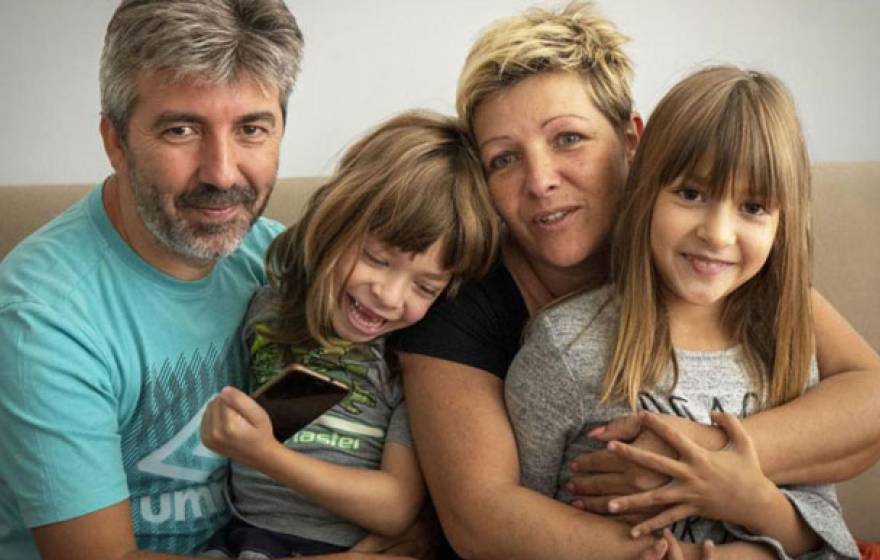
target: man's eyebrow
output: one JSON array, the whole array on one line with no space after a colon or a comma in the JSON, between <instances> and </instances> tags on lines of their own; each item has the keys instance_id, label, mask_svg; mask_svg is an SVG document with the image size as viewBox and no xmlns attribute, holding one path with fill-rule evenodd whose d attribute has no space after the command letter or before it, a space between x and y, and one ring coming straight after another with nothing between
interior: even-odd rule
<instances>
[{"instance_id":1,"label":"man's eyebrow","mask_svg":"<svg viewBox=\"0 0 880 560\"><path fill-rule=\"evenodd\" d=\"M174 124L204 124L205 120L204 118L196 114L183 112L167 111L159 114L153 122L152 127L154 129L161 129Z\"/></svg>"},{"instance_id":2,"label":"man's eyebrow","mask_svg":"<svg viewBox=\"0 0 880 560\"><path fill-rule=\"evenodd\" d=\"M203 125L208 122L205 118L197 114L185 112L170 111L161 113L154 121L152 129L162 129L175 124L196 124ZM246 114L235 120L236 125L240 125L257 122L266 122L272 126L276 125L276 116L270 111L260 111Z\"/></svg>"},{"instance_id":3,"label":"man's eyebrow","mask_svg":"<svg viewBox=\"0 0 880 560\"><path fill-rule=\"evenodd\" d=\"M273 126L276 124L276 115L270 111L261 111L247 114L237 119L236 123L240 125L259 121L266 122Z\"/></svg>"}]
</instances>

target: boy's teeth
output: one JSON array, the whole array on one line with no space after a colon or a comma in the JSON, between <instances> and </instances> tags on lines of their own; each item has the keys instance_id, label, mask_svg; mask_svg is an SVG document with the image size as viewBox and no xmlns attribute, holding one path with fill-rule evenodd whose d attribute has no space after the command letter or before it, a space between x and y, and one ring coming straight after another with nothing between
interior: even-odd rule
<instances>
[{"instance_id":1,"label":"boy's teeth","mask_svg":"<svg viewBox=\"0 0 880 560\"><path fill-rule=\"evenodd\" d=\"M371 312L362 306L356 299L352 298L353 306L355 310L364 322L378 324L384 320L382 318L375 315Z\"/></svg>"}]
</instances>

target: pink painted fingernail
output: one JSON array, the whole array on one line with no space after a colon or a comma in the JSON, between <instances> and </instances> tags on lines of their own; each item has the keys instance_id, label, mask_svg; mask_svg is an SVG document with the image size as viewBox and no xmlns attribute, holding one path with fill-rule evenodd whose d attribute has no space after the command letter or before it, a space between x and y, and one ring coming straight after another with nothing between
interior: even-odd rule
<instances>
[{"instance_id":1,"label":"pink painted fingernail","mask_svg":"<svg viewBox=\"0 0 880 560\"><path fill-rule=\"evenodd\" d=\"M565 486L567 492L572 493L574 493L575 489L574 483L572 482L567 482Z\"/></svg>"},{"instance_id":2,"label":"pink painted fingernail","mask_svg":"<svg viewBox=\"0 0 880 560\"><path fill-rule=\"evenodd\" d=\"M576 462L572 462L569 464L569 468L572 473L574 473L578 471L578 467Z\"/></svg>"},{"instance_id":3,"label":"pink painted fingernail","mask_svg":"<svg viewBox=\"0 0 880 560\"><path fill-rule=\"evenodd\" d=\"M587 436L591 438L596 438L600 436L606 431L606 427L603 425L604 426L599 426L595 428L594 428L587 433Z\"/></svg>"},{"instance_id":4,"label":"pink painted fingernail","mask_svg":"<svg viewBox=\"0 0 880 560\"><path fill-rule=\"evenodd\" d=\"M635 528L633 528L630 532L632 538L639 538L641 534L639 530Z\"/></svg>"},{"instance_id":5,"label":"pink painted fingernail","mask_svg":"<svg viewBox=\"0 0 880 560\"><path fill-rule=\"evenodd\" d=\"M578 509L582 510L586 507L585 506L584 502L580 500L575 500L570 504L574 507Z\"/></svg>"},{"instance_id":6,"label":"pink painted fingernail","mask_svg":"<svg viewBox=\"0 0 880 560\"><path fill-rule=\"evenodd\" d=\"M610 512L615 513L618 511L619 507L619 503L618 503L614 501L610 501L608 504L608 508Z\"/></svg>"}]
</instances>

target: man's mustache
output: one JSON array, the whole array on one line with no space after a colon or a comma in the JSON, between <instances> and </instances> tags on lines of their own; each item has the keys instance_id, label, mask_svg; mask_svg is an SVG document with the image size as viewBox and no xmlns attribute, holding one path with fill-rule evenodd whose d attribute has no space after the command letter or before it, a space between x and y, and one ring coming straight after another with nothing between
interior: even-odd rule
<instances>
[{"instance_id":1,"label":"man's mustache","mask_svg":"<svg viewBox=\"0 0 880 560\"><path fill-rule=\"evenodd\" d=\"M204 208L223 208L239 204L247 206L252 206L257 197L256 189L249 185L242 186L236 185L223 189L207 183L201 183L195 188L181 195L177 200L177 206Z\"/></svg>"}]
</instances>

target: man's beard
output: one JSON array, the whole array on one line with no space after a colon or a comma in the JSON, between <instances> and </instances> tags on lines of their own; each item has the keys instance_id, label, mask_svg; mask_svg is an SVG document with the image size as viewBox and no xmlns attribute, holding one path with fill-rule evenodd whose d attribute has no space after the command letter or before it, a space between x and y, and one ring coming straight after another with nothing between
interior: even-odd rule
<instances>
[{"instance_id":1,"label":"man's beard","mask_svg":"<svg viewBox=\"0 0 880 560\"><path fill-rule=\"evenodd\" d=\"M200 262L217 260L234 252L265 208L271 188L259 208L255 208L258 191L251 185L236 185L223 189L207 183L200 183L194 188L174 197L173 204L177 212L169 211L162 205L163 200L156 184L142 176L134 162L129 157L130 181L139 216L149 231L164 245L173 252L187 260ZM194 208L221 208L240 204L248 214L238 214L230 221L218 223L190 223L178 211Z\"/></svg>"}]
</instances>

